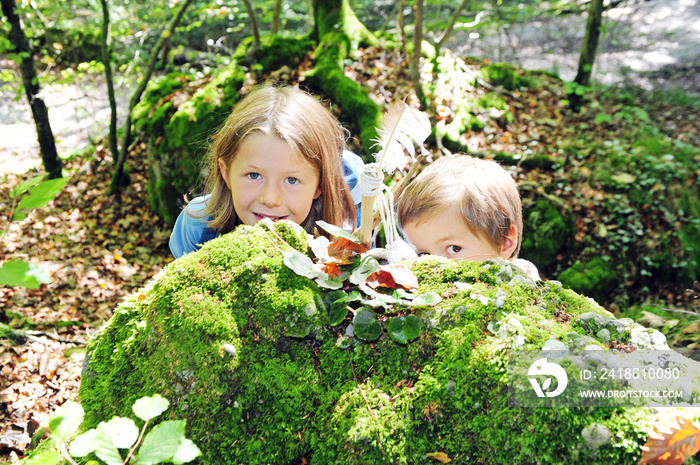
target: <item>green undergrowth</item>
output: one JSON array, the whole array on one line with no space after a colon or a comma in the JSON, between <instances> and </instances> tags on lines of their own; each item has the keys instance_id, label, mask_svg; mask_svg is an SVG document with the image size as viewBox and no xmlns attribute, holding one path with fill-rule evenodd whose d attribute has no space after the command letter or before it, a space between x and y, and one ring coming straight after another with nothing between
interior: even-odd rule
<instances>
[{"instance_id":1,"label":"green undergrowth","mask_svg":"<svg viewBox=\"0 0 700 465\"><path fill-rule=\"evenodd\" d=\"M371 309L383 326L394 316L420 319L420 333L412 342L398 343L383 330L369 342L356 335L358 321L351 315L370 310L366 300L348 300L345 318L335 318L337 293L350 293L348 286L331 291L287 268L282 248L288 244L304 254L310 254L307 234L289 222L278 222L272 230L263 226L244 226L171 263L142 289L131 294L89 343L79 396L85 410L86 429L113 415L125 415L134 401L145 395L162 394L172 407L164 419L186 419L187 435L203 452L201 463L347 464L378 463L433 464L432 453L443 452L456 463L510 464L515 463L637 463L653 417L653 411L639 408L587 408L529 409L509 406L507 365L511 348L537 350L556 343L572 348L582 341L604 348L608 345L595 335L616 320L595 302L553 282L534 282L512 265L499 259L481 264L422 258L406 263L420 283L414 295L440 295L429 303L380 306ZM582 431L599 426L611 432L607 440L591 447ZM620 323L620 339L634 345L632 322Z\"/></svg>"}]
</instances>

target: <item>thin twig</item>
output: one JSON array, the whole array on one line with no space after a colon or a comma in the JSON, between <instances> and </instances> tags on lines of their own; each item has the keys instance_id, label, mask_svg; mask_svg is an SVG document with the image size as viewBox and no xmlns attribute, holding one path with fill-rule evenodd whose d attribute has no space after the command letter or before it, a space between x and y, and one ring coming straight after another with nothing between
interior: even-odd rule
<instances>
[{"instance_id":1,"label":"thin twig","mask_svg":"<svg viewBox=\"0 0 700 465\"><path fill-rule=\"evenodd\" d=\"M135 451L139 446L144 435L146 429L149 423L150 419L145 421L145 423L142 429L136 442L130 450L127 456L123 462L124 465L128 464Z\"/></svg>"},{"instance_id":2,"label":"thin twig","mask_svg":"<svg viewBox=\"0 0 700 465\"><path fill-rule=\"evenodd\" d=\"M358 380L355 373L354 366L350 352L346 349L350 361L350 365L352 370L353 376L359 390L365 402L369 412L372 418L378 423L378 420L374 414L369 404L367 397L362 389ZM379 434L377 429L375 431L377 438L377 444L383 456L385 454L381 445Z\"/></svg>"}]
</instances>

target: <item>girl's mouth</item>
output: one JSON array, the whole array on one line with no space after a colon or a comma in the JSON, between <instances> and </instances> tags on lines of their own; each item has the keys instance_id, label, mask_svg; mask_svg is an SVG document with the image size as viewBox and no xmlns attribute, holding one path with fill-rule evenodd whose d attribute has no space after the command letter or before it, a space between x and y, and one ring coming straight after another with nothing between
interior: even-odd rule
<instances>
[{"instance_id":1,"label":"girl's mouth","mask_svg":"<svg viewBox=\"0 0 700 465\"><path fill-rule=\"evenodd\" d=\"M255 217L259 220L261 220L265 218L268 218L273 221L277 221L282 220L287 218L289 216L274 216L256 213L253 213Z\"/></svg>"}]
</instances>

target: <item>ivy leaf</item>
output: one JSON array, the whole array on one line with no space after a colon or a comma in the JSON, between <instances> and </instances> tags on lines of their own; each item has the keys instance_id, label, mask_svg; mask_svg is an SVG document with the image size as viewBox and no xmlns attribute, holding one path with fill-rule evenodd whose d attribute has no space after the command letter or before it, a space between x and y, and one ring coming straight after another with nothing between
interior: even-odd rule
<instances>
[{"instance_id":1,"label":"ivy leaf","mask_svg":"<svg viewBox=\"0 0 700 465\"><path fill-rule=\"evenodd\" d=\"M334 326L339 324L344 320L347 315L347 306L350 301L349 295L342 291L335 291L327 294L324 298L324 303L328 309L329 321L329 325Z\"/></svg>"},{"instance_id":2,"label":"ivy leaf","mask_svg":"<svg viewBox=\"0 0 700 465\"><path fill-rule=\"evenodd\" d=\"M65 441L77 431L83 420L84 412L81 405L72 401L67 401L55 410L51 416L49 422L49 428L52 435Z\"/></svg>"},{"instance_id":3,"label":"ivy leaf","mask_svg":"<svg viewBox=\"0 0 700 465\"><path fill-rule=\"evenodd\" d=\"M167 399L156 393L153 397L143 397L137 400L132 407L132 409L138 418L146 422L158 416L167 410L169 403Z\"/></svg>"},{"instance_id":4,"label":"ivy leaf","mask_svg":"<svg viewBox=\"0 0 700 465\"><path fill-rule=\"evenodd\" d=\"M337 226L333 225L321 220L317 220L316 224L330 234L338 238L342 237L351 241L359 243L362 241L352 235L341 228Z\"/></svg>"},{"instance_id":5,"label":"ivy leaf","mask_svg":"<svg viewBox=\"0 0 700 465\"><path fill-rule=\"evenodd\" d=\"M696 454L700 449L700 425L687 418L677 416L654 426L654 430L650 433L646 443L642 448L643 452L639 464L641 465L651 463L659 465L681 465L690 457Z\"/></svg>"},{"instance_id":6,"label":"ivy leaf","mask_svg":"<svg viewBox=\"0 0 700 465\"><path fill-rule=\"evenodd\" d=\"M418 288L418 282L416 277L410 269L405 264L397 263L398 264L380 265L380 269L369 275L366 282L371 288L375 289L378 287L385 287L393 289L400 287L407 289Z\"/></svg>"},{"instance_id":7,"label":"ivy leaf","mask_svg":"<svg viewBox=\"0 0 700 465\"><path fill-rule=\"evenodd\" d=\"M298 275L312 279L313 279L319 276L320 272L315 269L313 262L309 257L296 250L292 250L283 253L283 260L285 265Z\"/></svg>"},{"instance_id":8,"label":"ivy leaf","mask_svg":"<svg viewBox=\"0 0 700 465\"><path fill-rule=\"evenodd\" d=\"M180 446L181 441L185 440L185 420L177 421L166 421L155 426L145 437L139 451L135 465L143 465L159 463L171 460L177 452Z\"/></svg>"},{"instance_id":9,"label":"ivy leaf","mask_svg":"<svg viewBox=\"0 0 700 465\"><path fill-rule=\"evenodd\" d=\"M416 297L412 301L412 306L431 306L436 304L442 301L442 299L440 295L434 292L427 292Z\"/></svg>"},{"instance_id":10,"label":"ivy leaf","mask_svg":"<svg viewBox=\"0 0 700 465\"><path fill-rule=\"evenodd\" d=\"M353 322L355 335L366 341L373 341L379 338L382 332L382 328L378 321L374 312L365 309L361 309L354 315Z\"/></svg>"},{"instance_id":11,"label":"ivy leaf","mask_svg":"<svg viewBox=\"0 0 700 465\"><path fill-rule=\"evenodd\" d=\"M387 328L390 336L393 340L402 344L406 344L410 341L416 339L420 334L422 324L420 319L412 315L407 317L397 317L390 320Z\"/></svg>"}]
</instances>

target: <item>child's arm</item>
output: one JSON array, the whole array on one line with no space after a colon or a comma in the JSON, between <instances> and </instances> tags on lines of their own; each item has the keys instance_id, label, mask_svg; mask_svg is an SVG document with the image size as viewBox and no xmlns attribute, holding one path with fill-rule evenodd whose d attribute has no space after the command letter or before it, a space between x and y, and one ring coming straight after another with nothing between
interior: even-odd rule
<instances>
[{"instance_id":1,"label":"child's arm","mask_svg":"<svg viewBox=\"0 0 700 465\"><path fill-rule=\"evenodd\" d=\"M198 250L202 244L216 237L219 234L214 230L206 227L209 218L201 216L209 196L205 196L196 198L185 207L179 215L173 228L170 238L169 245L171 252L176 259L188 253Z\"/></svg>"}]
</instances>

